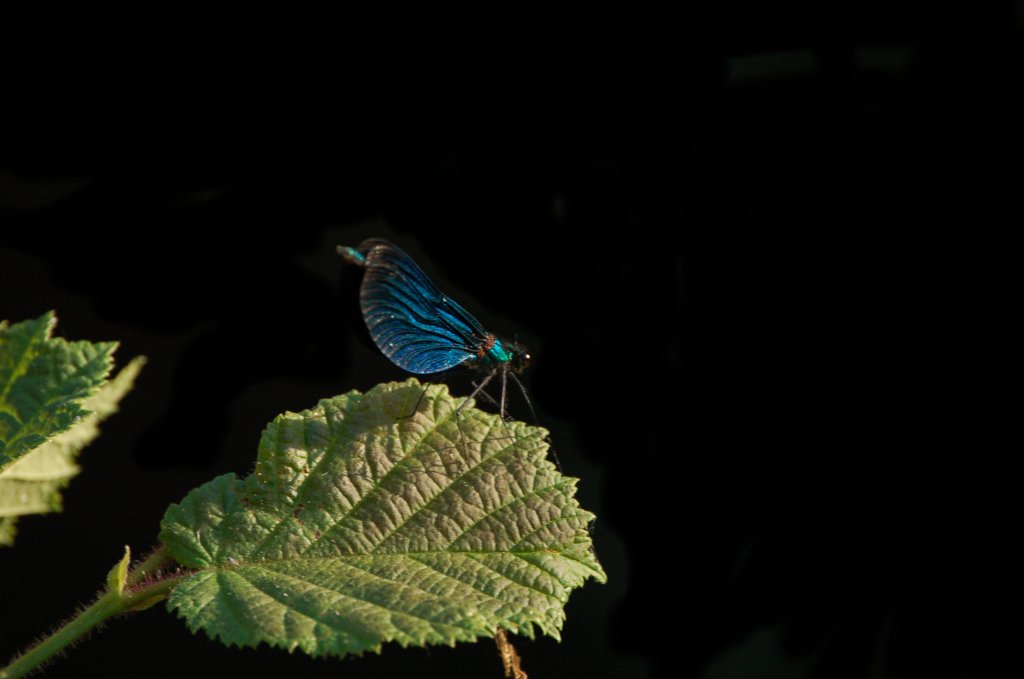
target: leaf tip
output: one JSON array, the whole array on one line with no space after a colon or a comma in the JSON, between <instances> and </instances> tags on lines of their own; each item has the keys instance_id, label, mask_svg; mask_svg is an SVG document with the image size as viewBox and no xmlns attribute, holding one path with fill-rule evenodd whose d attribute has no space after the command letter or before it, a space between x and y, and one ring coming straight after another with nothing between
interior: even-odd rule
<instances>
[{"instance_id":1,"label":"leaf tip","mask_svg":"<svg viewBox=\"0 0 1024 679\"><path fill-rule=\"evenodd\" d=\"M123 592L127 575L127 571L131 558L130 547L125 545L124 550L124 554L120 561L112 567L107 576L107 591L120 595Z\"/></svg>"}]
</instances>

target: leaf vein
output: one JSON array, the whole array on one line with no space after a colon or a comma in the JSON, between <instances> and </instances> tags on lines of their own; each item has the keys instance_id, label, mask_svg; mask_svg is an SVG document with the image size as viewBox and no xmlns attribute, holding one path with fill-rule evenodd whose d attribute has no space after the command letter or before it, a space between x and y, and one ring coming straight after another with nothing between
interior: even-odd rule
<instances>
[{"instance_id":1,"label":"leaf vein","mask_svg":"<svg viewBox=\"0 0 1024 679\"><path fill-rule=\"evenodd\" d=\"M456 581L494 600L499 602L503 605L507 605L510 603L492 593L488 592L472 583L453 576L442 571L432 564L416 556L408 556L409 559L426 567L442 576ZM508 580L517 586L518 583L510 579Z\"/></svg>"},{"instance_id":2,"label":"leaf vein","mask_svg":"<svg viewBox=\"0 0 1024 679\"><path fill-rule=\"evenodd\" d=\"M379 547L390 538L395 535L406 525L421 512L425 510L433 504L447 497L457 484L486 463L499 458L508 451L514 451L518 440L514 440L511 444L486 457L482 455L480 460L468 467L457 476L450 479L447 485L442 488L438 493L421 505L412 510L406 518L378 539L369 549L373 550ZM488 434L492 432L496 425L492 424Z\"/></svg>"},{"instance_id":3,"label":"leaf vein","mask_svg":"<svg viewBox=\"0 0 1024 679\"><path fill-rule=\"evenodd\" d=\"M275 569L265 568L276 576L294 580L310 586L319 591L335 595L340 598L361 602L384 611L390 615L398 614L398 615L422 621L430 625L437 625L443 627L455 629L465 629L465 628L429 618L410 612L392 608L367 598L357 596L353 593L331 589L319 583L291 572L283 572ZM290 602L280 600L271 593L265 590L256 583L246 579L252 586L287 608L298 611ZM333 624L325 620L323 624L334 628ZM307 617L316 620L313 616L303 613ZM261 566L252 566L258 570Z\"/></svg>"},{"instance_id":4,"label":"leaf vein","mask_svg":"<svg viewBox=\"0 0 1024 679\"><path fill-rule=\"evenodd\" d=\"M545 596L561 603L561 599L555 595L538 588L534 586L520 581L511 577L510 575L503 573L481 559L476 558L473 554L467 553L467 557L495 573L499 576L517 585L537 592ZM535 566L531 562L521 557L518 557L531 566ZM551 574L538 568L549 575Z\"/></svg>"},{"instance_id":5,"label":"leaf vein","mask_svg":"<svg viewBox=\"0 0 1024 679\"><path fill-rule=\"evenodd\" d=\"M0 391L0 401L6 402L9 393L17 379L23 376L34 357L29 355L31 351L36 345L45 340L46 332L48 324L44 324L42 333L33 333L30 337L23 350L12 368L7 380L2 391Z\"/></svg>"},{"instance_id":6,"label":"leaf vein","mask_svg":"<svg viewBox=\"0 0 1024 679\"><path fill-rule=\"evenodd\" d=\"M579 518L579 514L572 514L570 515L561 515L549 521L544 522L522 536L519 541L512 545L512 550L522 547L524 542L542 530L558 523L564 522L568 522L574 519ZM530 553L537 550L522 549L516 551L522 551Z\"/></svg>"},{"instance_id":7,"label":"leaf vein","mask_svg":"<svg viewBox=\"0 0 1024 679\"><path fill-rule=\"evenodd\" d=\"M541 494L544 491L566 485L565 482L561 482L538 488L534 488L520 495L513 496L509 501L505 502L471 522L462 532L448 543L450 545L456 543L477 526L500 512L513 506L516 504L534 497L542 499Z\"/></svg>"},{"instance_id":8,"label":"leaf vein","mask_svg":"<svg viewBox=\"0 0 1024 679\"><path fill-rule=\"evenodd\" d=\"M305 554L312 548L320 543L337 529L343 526L344 519L353 514L366 503L368 499L379 493L385 492L384 483L401 467L408 461L415 461L415 453L426 439L435 431L452 417L455 411L451 410L443 419L435 421L433 426L410 450L405 456L384 473L370 490L360 497L358 501L349 508L347 512L317 538L310 542L299 554Z\"/></svg>"}]
</instances>

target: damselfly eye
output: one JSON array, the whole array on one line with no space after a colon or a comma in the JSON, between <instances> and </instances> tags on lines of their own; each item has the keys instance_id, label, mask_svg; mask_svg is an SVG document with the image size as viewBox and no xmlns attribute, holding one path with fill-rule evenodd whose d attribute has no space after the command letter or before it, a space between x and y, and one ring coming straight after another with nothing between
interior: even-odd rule
<instances>
[{"instance_id":1,"label":"damselfly eye","mask_svg":"<svg viewBox=\"0 0 1024 679\"><path fill-rule=\"evenodd\" d=\"M514 372L519 373L525 370L529 365L532 359L531 353L521 348L513 352L510 367Z\"/></svg>"}]
</instances>

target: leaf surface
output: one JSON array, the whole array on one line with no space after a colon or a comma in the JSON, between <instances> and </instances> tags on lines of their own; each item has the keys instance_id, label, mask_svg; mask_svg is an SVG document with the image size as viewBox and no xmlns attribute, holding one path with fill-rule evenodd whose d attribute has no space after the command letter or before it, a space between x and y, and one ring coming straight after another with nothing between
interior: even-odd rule
<instances>
[{"instance_id":1,"label":"leaf surface","mask_svg":"<svg viewBox=\"0 0 1024 679\"><path fill-rule=\"evenodd\" d=\"M50 336L57 319L51 311L39 318L0 328L0 471L28 452L36 448L53 435L65 431L87 413L82 402L92 395L105 381L112 366L112 354L117 345L113 342L68 341Z\"/></svg>"},{"instance_id":2,"label":"leaf surface","mask_svg":"<svg viewBox=\"0 0 1024 679\"><path fill-rule=\"evenodd\" d=\"M134 359L111 381L106 380L113 363L112 354L117 345L113 342L68 341L50 337L56 320L51 311L37 319L12 325L0 324L0 546L13 544L18 516L61 510L61 491L80 470L75 461L80 450L98 436L98 423L117 410L119 400L131 389L144 361L141 357Z\"/></svg>"},{"instance_id":3,"label":"leaf surface","mask_svg":"<svg viewBox=\"0 0 1024 679\"><path fill-rule=\"evenodd\" d=\"M230 473L199 487L167 511L160 538L175 559L194 571L172 591L168 603L191 627L229 644L254 646L262 642L319 656L379 651L383 642L396 641L403 645L448 644L493 635L498 627L533 637L534 628L558 638L569 593L590 577L603 581L605 576L594 555L587 527L593 516L579 507L573 496L577 480L561 475L546 458L546 431L465 407L456 418L457 403L442 386L423 386L413 379L325 400L309 411L280 415L262 435L255 472L243 480Z\"/></svg>"}]
</instances>

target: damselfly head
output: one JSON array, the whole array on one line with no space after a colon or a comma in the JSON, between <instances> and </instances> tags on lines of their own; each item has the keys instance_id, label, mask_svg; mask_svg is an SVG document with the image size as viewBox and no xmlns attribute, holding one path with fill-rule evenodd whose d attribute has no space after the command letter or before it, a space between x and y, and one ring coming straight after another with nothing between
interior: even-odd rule
<instances>
[{"instance_id":1,"label":"damselfly head","mask_svg":"<svg viewBox=\"0 0 1024 679\"><path fill-rule=\"evenodd\" d=\"M523 344L514 341L508 343L508 352L510 356L509 365L509 370L517 374L522 373L529 365L532 359L530 352Z\"/></svg>"}]
</instances>

